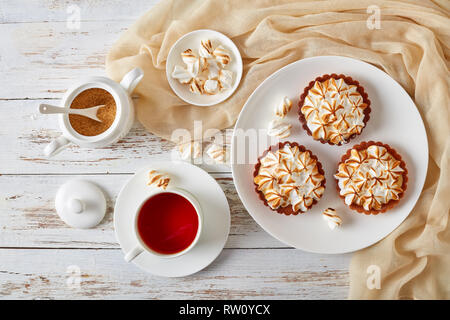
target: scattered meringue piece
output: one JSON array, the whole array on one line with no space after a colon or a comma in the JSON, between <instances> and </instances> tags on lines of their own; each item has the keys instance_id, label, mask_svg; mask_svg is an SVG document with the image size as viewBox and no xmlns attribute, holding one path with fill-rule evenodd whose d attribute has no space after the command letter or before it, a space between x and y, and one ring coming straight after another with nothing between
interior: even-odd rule
<instances>
[{"instance_id":1,"label":"scattered meringue piece","mask_svg":"<svg viewBox=\"0 0 450 320\"><path fill-rule=\"evenodd\" d=\"M197 141L192 141L180 145L178 146L178 150L180 154L181 159L186 160L193 160L201 157L202 152L201 149L201 144Z\"/></svg>"},{"instance_id":2,"label":"scattered meringue piece","mask_svg":"<svg viewBox=\"0 0 450 320\"><path fill-rule=\"evenodd\" d=\"M203 87L203 91L208 94L213 95L217 93L219 89L219 83L217 80L213 80L209 79L205 81Z\"/></svg>"},{"instance_id":3,"label":"scattered meringue piece","mask_svg":"<svg viewBox=\"0 0 450 320\"><path fill-rule=\"evenodd\" d=\"M210 40L209 39L207 40L202 40L201 43L199 50L199 54L201 57L208 58L212 58L213 56L213 50L212 45Z\"/></svg>"},{"instance_id":4,"label":"scattered meringue piece","mask_svg":"<svg viewBox=\"0 0 450 320\"><path fill-rule=\"evenodd\" d=\"M187 70L189 71L192 76L193 77L197 77L195 76L199 75L200 69L200 60L198 59L192 64L187 66Z\"/></svg>"},{"instance_id":5,"label":"scattered meringue piece","mask_svg":"<svg viewBox=\"0 0 450 320\"><path fill-rule=\"evenodd\" d=\"M229 157L229 153L227 152L227 148L224 147L214 143L212 143L206 152L210 158L214 160L216 163L220 163L222 164L227 162Z\"/></svg>"},{"instance_id":6,"label":"scattered meringue piece","mask_svg":"<svg viewBox=\"0 0 450 320\"><path fill-rule=\"evenodd\" d=\"M197 56L195 54L191 49L188 49L181 53L181 57L184 63L187 65L193 64L197 60Z\"/></svg>"},{"instance_id":7,"label":"scattered meringue piece","mask_svg":"<svg viewBox=\"0 0 450 320\"><path fill-rule=\"evenodd\" d=\"M200 67L200 61L199 59L191 49L188 49L182 53L181 54L182 59L183 61L187 66L187 71L193 76L191 77L195 77L198 75Z\"/></svg>"},{"instance_id":8,"label":"scattered meringue piece","mask_svg":"<svg viewBox=\"0 0 450 320\"><path fill-rule=\"evenodd\" d=\"M282 121L280 118L274 118L269 124L268 131L268 135L271 136L276 136L281 139L290 136L291 132L290 130L292 126L292 125Z\"/></svg>"},{"instance_id":9,"label":"scattered meringue piece","mask_svg":"<svg viewBox=\"0 0 450 320\"><path fill-rule=\"evenodd\" d=\"M218 62L224 67L225 66L231 61L231 58L229 52L221 45L219 45L213 52L213 54Z\"/></svg>"},{"instance_id":10,"label":"scattered meringue piece","mask_svg":"<svg viewBox=\"0 0 450 320\"><path fill-rule=\"evenodd\" d=\"M219 75L219 80L222 91L223 90L232 88L233 78L233 72L229 70L227 70L221 69Z\"/></svg>"},{"instance_id":11,"label":"scattered meringue piece","mask_svg":"<svg viewBox=\"0 0 450 320\"><path fill-rule=\"evenodd\" d=\"M340 216L337 214L335 209L331 208L328 208L323 211L322 215L324 219L325 220L326 220L330 229L333 230L338 227L342 224L342 220Z\"/></svg>"},{"instance_id":12,"label":"scattered meringue piece","mask_svg":"<svg viewBox=\"0 0 450 320\"><path fill-rule=\"evenodd\" d=\"M151 170L149 173L149 180L147 184L148 185L156 185L156 187L164 189L166 189L170 182L170 178L168 175L160 173L155 170Z\"/></svg>"},{"instance_id":13,"label":"scattered meringue piece","mask_svg":"<svg viewBox=\"0 0 450 320\"><path fill-rule=\"evenodd\" d=\"M203 73L209 73L210 63L208 59L203 57L200 57L199 60L200 72Z\"/></svg>"},{"instance_id":14,"label":"scattered meringue piece","mask_svg":"<svg viewBox=\"0 0 450 320\"><path fill-rule=\"evenodd\" d=\"M211 79L219 79L220 75L221 69L217 62L217 61L209 59L208 62L208 78Z\"/></svg>"},{"instance_id":15,"label":"scattered meringue piece","mask_svg":"<svg viewBox=\"0 0 450 320\"><path fill-rule=\"evenodd\" d=\"M177 65L175 65L174 69L171 76L179 81L180 83L185 84L191 82L192 78L191 74L186 69L181 66Z\"/></svg>"},{"instance_id":16,"label":"scattered meringue piece","mask_svg":"<svg viewBox=\"0 0 450 320\"><path fill-rule=\"evenodd\" d=\"M204 82L202 79L198 78L194 78L190 83L190 87L189 88L192 93L198 94L202 94L203 92L203 88Z\"/></svg>"},{"instance_id":17,"label":"scattered meringue piece","mask_svg":"<svg viewBox=\"0 0 450 320\"><path fill-rule=\"evenodd\" d=\"M292 107L292 101L285 96L280 103L276 106L275 111L276 116L281 117L279 118L284 118L291 109Z\"/></svg>"}]
</instances>

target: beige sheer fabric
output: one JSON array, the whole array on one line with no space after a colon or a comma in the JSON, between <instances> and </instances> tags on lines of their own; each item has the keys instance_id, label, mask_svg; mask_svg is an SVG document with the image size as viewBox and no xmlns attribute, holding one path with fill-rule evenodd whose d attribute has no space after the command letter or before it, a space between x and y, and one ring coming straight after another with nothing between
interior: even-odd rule
<instances>
[{"instance_id":1,"label":"beige sheer fabric","mask_svg":"<svg viewBox=\"0 0 450 320\"><path fill-rule=\"evenodd\" d=\"M340 55L360 59L376 66L388 73L402 85L415 101L426 126L430 150L430 161L428 175L422 195L408 219L387 238L369 248L355 254L350 267L350 298L377 299L415 298L419 299L450 298L450 239L449 216L450 200L449 172L450 168L449 111L450 96L449 92L450 22L449 16L450 2L446 0L434 1L363 1L347 0L335 1L229 0L164 0L146 13L114 44L107 58L107 72L114 79L118 80L133 67L140 66L145 72L144 80L137 86L137 118L151 132L169 140L173 130L179 128L191 130L194 120L203 120L203 130L210 128L224 129L233 125L245 101L257 86L269 75L283 66L302 58L323 55ZM171 45L181 36L188 32L204 28L216 30L229 36L239 48L244 61L244 73L240 86L230 99L218 105L206 108L187 105L173 93L168 84L165 73L165 61ZM367 284L371 264L380 270L380 290ZM381 16L380 29L369 28L373 23L378 8Z\"/></svg>"}]
</instances>

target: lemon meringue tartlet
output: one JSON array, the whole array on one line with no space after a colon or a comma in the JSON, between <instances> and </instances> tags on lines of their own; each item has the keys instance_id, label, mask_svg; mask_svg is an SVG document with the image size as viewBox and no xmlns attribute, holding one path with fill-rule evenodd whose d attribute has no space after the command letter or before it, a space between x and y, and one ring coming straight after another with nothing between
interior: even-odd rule
<instances>
[{"instance_id":1,"label":"lemon meringue tartlet","mask_svg":"<svg viewBox=\"0 0 450 320\"><path fill-rule=\"evenodd\" d=\"M387 211L397 204L407 188L407 171L406 166L400 155L388 145L380 142L369 141L356 145L347 152L342 158L338 166L337 172L334 176L337 181L337 187L340 196L350 208L361 213L370 214L376 214Z\"/></svg>"},{"instance_id":2,"label":"lemon meringue tartlet","mask_svg":"<svg viewBox=\"0 0 450 320\"><path fill-rule=\"evenodd\" d=\"M325 188L325 181L324 172L321 164L315 155L304 147L294 142L285 142L271 147L263 153L255 167L254 176L255 189L259 195L260 199L272 210L286 215L303 213L310 209L323 195Z\"/></svg>"},{"instance_id":3,"label":"lemon meringue tartlet","mask_svg":"<svg viewBox=\"0 0 450 320\"><path fill-rule=\"evenodd\" d=\"M342 74L338 75L332 74L319 77L309 83L300 98L299 105L299 119L307 133L312 136L315 140L332 145L341 145L349 142L349 140L361 133L370 117L370 101L362 86L355 80Z\"/></svg>"}]
</instances>

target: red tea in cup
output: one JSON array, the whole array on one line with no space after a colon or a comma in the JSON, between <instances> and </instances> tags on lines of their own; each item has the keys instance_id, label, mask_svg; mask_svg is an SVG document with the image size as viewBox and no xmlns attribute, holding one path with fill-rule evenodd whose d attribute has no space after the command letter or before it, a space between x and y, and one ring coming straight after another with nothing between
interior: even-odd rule
<instances>
[{"instance_id":1,"label":"red tea in cup","mask_svg":"<svg viewBox=\"0 0 450 320\"><path fill-rule=\"evenodd\" d=\"M162 254L176 254L188 248L196 238L199 226L199 218L196 210L190 201L184 197L178 194L169 192L163 192L150 197L142 206L137 217L137 230L142 241L147 247L156 252Z\"/></svg>"}]
</instances>

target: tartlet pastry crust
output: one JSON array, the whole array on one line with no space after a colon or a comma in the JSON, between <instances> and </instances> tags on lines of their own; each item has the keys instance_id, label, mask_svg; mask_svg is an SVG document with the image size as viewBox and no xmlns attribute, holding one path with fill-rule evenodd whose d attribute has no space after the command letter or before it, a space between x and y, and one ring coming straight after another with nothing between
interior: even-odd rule
<instances>
[{"instance_id":1,"label":"tartlet pastry crust","mask_svg":"<svg viewBox=\"0 0 450 320\"><path fill-rule=\"evenodd\" d=\"M370 214L374 215L385 212L389 210L399 203L405 192L407 188L408 177L408 173L405 162L403 161L401 156L391 147L387 144L380 142L369 141L367 142L363 142L350 148L342 157L338 165L338 168L335 174L336 186L339 195L341 199L345 202L345 197L341 193L341 189L339 185L339 180L336 176L340 171L339 169L341 164L345 163L352 155L352 150L358 151L358 153L362 151L366 151L370 146L384 147L388 154L389 154L393 157L395 161L398 161L397 168L401 168L402 170L400 173L398 170L396 174L402 177L401 192L396 193L394 198L390 199L385 203L381 203L379 209L372 208L367 210L361 205L355 203L347 204L351 209L363 214L370 215Z\"/></svg>"},{"instance_id":2,"label":"tartlet pastry crust","mask_svg":"<svg viewBox=\"0 0 450 320\"><path fill-rule=\"evenodd\" d=\"M349 142L353 138L361 133L370 118L370 113L371 109L370 105L371 103L366 92L365 92L363 87L359 83L359 82L343 74L338 75L333 73L334 74L328 74L318 77L309 83L309 85L305 88L303 93L301 94L298 106L299 106L298 111L300 121L304 130L311 136L316 140L324 144L337 145L341 145ZM366 106L363 111L363 123L362 127L357 130L360 132L356 132L347 137L340 137L341 141L337 143L332 142L333 137L328 137L327 139L321 138L316 139L308 126L307 119L302 111L302 108L309 93L310 89L312 89L317 81L322 83L332 78L336 80L342 79L348 86L356 86L356 92L363 98L363 102Z\"/></svg>"},{"instance_id":3,"label":"tartlet pastry crust","mask_svg":"<svg viewBox=\"0 0 450 320\"><path fill-rule=\"evenodd\" d=\"M314 171L318 178L315 187L318 191L319 195L315 196L315 198L311 197L308 201L308 205L306 206L306 210L300 210L302 209L294 210L293 208L293 204L289 202L285 206L279 205L278 207L274 208L269 205L267 197L259 187L263 184L258 184L254 181L255 186L255 190L259 196L259 197L264 203L267 206L272 210L277 212L281 214L290 215L295 215L306 212L308 210L322 197L325 187L326 180L324 174L321 163L319 162L317 157L309 150L295 142L290 142L289 141L285 142L279 143L270 147L259 157L258 162L255 166L254 175L253 173L254 179L260 174L260 170L262 166L261 160L267 156L269 152L276 152L283 149L287 144L292 148L298 148L299 153L305 153L312 162L313 160ZM297 186L295 183L293 187ZM289 196L290 192L286 195Z\"/></svg>"}]
</instances>

